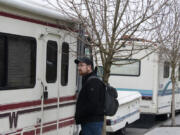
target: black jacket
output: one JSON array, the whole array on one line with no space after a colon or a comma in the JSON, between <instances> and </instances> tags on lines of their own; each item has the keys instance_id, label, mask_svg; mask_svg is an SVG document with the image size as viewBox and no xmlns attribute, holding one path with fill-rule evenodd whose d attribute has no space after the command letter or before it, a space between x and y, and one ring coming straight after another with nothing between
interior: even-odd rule
<instances>
[{"instance_id":1,"label":"black jacket","mask_svg":"<svg viewBox=\"0 0 180 135\"><path fill-rule=\"evenodd\" d=\"M91 79L87 81L87 79L91 76L95 76L95 74L93 72L83 77L82 85L82 89L81 89L77 100L75 117L76 123L77 124L81 124L89 122L96 122L103 121L104 119L104 100L105 88L103 84L99 79L95 78L91 78Z\"/></svg>"}]
</instances>

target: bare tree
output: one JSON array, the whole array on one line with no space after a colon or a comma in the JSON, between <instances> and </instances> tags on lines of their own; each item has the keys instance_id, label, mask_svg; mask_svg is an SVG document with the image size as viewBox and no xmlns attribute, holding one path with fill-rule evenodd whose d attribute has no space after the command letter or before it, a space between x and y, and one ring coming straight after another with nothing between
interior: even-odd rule
<instances>
[{"instance_id":1,"label":"bare tree","mask_svg":"<svg viewBox=\"0 0 180 135\"><path fill-rule=\"evenodd\" d=\"M172 116L172 120L171 125L174 126L176 125L175 120L175 92L177 84L177 76L179 76L177 70L180 60L180 2L179 4L178 0L170 0L168 3L168 5L165 10L168 14L165 14L165 15L161 21L161 23L159 23L160 21L160 20L156 18L156 20L160 25L159 26L157 29L158 38L160 47L160 52L170 64L172 70L171 71L172 92L171 110Z\"/></svg>"},{"instance_id":2,"label":"bare tree","mask_svg":"<svg viewBox=\"0 0 180 135\"><path fill-rule=\"evenodd\" d=\"M129 46L124 48L127 44L128 41L137 40L141 39L141 40L145 39L148 41L152 41L153 37L154 22L151 18L158 14L163 13L161 12L164 8L168 0L56 0L56 3L53 3L52 0L46 0L49 4L55 8L60 11L60 13L70 17L71 19L78 18L78 23L82 25L84 29L85 33L90 39L86 44L90 45L93 49L94 54L99 53L104 72L103 79L104 82L107 83L110 75L111 64L116 64L114 57L122 59L130 59L133 55L138 53L145 49L149 49L148 48L155 43L151 42L142 46L135 46L134 44L130 44Z\"/></svg>"},{"instance_id":3,"label":"bare tree","mask_svg":"<svg viewBox=\"0 0 180 135\"><path fill-rule=\"evenodd\" d=\"M125 54L123 48L126 44L126 42L135 38L139 38L143 39L152 40L152 29L154 29L151 24L153 24L152 17L160 12L164 7L167 1L168 0L56 0L56 3L52 3L51 0L47 0L50 4L62 13L68 15L71 19L78 18L78 22L82 25L86 33L91 40L88 44L93 48L95 54L97 54L97 50L99 52L104 70L104 74L103 78L104 82L108 83L108 81L110 74L110 70L111 66L114 62L113 57L116 55L123 59L127 59L131 57L135 53L137 53L144 49L146 49L150 46L150 42L147 46L136 47L133 45L129 46Z\"/></svg>"}]
</instances>

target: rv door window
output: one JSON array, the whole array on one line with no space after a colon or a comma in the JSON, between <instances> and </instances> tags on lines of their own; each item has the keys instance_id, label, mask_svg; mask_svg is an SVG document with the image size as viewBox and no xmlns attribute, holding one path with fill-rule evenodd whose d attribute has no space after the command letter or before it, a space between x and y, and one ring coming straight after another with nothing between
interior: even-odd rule
<instances>
[{"instance_id":1,"label":"rv door window","mask_svg":"<svg viewBox=\"0 0 180 135\"><path fill-rule=\"evenodd\" d=\"M68 76L69 62L69 44L65 42L63 42L62 47L62 52L61 67L61 84L62 86L66 86L68 82Z\"/></svg>"},{"instance_id":2,"label":"rv door window","mask_svg":"<svg viewBox=\"0 0 180 135\"><path fill-rule=\"evenodd\" d=\"M5 90L10 89L14 89L29 88L34 87L35 83L35 79L36 59L36 41L34 38L9 34L0 33L0 89Z\"/></svg>"},{"instance_id":3,"label":"rv door window","mask_svg":"<svg viewBox=\"0 0 180 135\"><path fill-rule=\"evenodd\" d=\"M47 44L47 51L46 66L46 81L49 83L54 83L56 81L57 77L57 42L55 41L48 41Z\"/></svg>"},{"instance_id":4,"label":"rv door window","mask_svg":"<svg viewBox=\"0 0 180 135\"><path fill-rule=\"evenodd\" d=\"M164 78L168 78L169 76L170 64L169 62L165 61L164 64L164 71L163 76Z\"/></svg>"},{"instance_id":5,"label":"rv door window","mask_svg":"<svg viewBox=\"0 0 180 135\"><path fill-rule=\"evenodd\" d=\"M109 74L114 75L129 76L139 76L140 74L140 60L131 59L125 60L119 59L115 61L115 64L117 65L112 65L111 68L111 73Z\"/></svg>"}]
</instances>

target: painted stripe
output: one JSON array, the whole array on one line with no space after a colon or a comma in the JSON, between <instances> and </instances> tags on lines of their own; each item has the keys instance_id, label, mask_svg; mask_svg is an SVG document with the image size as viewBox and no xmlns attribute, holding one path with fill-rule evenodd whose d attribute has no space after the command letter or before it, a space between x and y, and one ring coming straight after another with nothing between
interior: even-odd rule
<instances>
[{"instance_id":1,"label":"painted stripe","mask_svg":"<svg viewBox=\"0 0 180 135\"><path fill-rule=\"evenodd\" d=\"M172 106L170 105L166 105L164 106L158 107L158 109L162 109Z\"/></svg>"},{"instance_id":2,"label":"painted stripe","mask_svg":"<svg viewBox=\"0 0 180 135\"><path fill-rule=\"evenodd\" d=\"M146 90L140 89L136 89L122 88L115 88L119 91L135 91L141 93L142 96L152 96L153 92L152 90Z\"/></svg>"},{"instance_id":3,"label":"painted stripe","mask_svg":"<svg viewBox=\"0 0 180 135\"><path fill-rule=\"evenodd\" d=\"M19 20L33 23L47 26L57 28L66 30L70 30L74 32L77 32L77 30L73 30L73 29L69 27L65 27L64 25L55 24L43 21L37 20L38 19L33 19L28 17L20 16L5 12L1 11L0 12L0 16L2 16L15 19Z\"/></svg>"},{"instance_id":4,"label":"painted stripe","mask_svg":"<svg viewBox=\"0 0 180 135\"><path fill-rule=\"evenodd\" d=\"M159 90L158 92L158 96L170 95L166 92L168 91L168 86L173 82L169 81L165 86L163 90Z\"/></svg>"},{"instance_id":5,"label":"painted stripe","mask_svg":"<svg viewBox=\"0 0 180 135\"><path fill-rule=\"evenodd\" d=\"M137 89L121 88L115 88L119 91L135 91L139 92L142 96L143 97L152 97L153 93L153 90L149 90ZM172 89L167 89L171 82L168 82L163 90L158 90L158 96L161 96L172 95ZM178 88L178 90L174 93L180 93L180 88Z\"/></svg>"},{"instance_id":6,"label":"painted stripe","mask_svg":"<svg viewBox=\"0 0 180 135\"><path fill-rule=\"evenodd\" d=\"M113 120L108 119L107 122L108 127L109 126L117 124L129 117L130 117L140 112L138 111L140 110L136 110L136 111L129 113L128 114L121 117L117 119Z\"/></svg>"},{"instance_id":7,"label":"painted stripe","mask_svg":"<svg viewBox=\"0 0 180 135\"><path fill-rule=\"evenodd\" d=\"M60 119L58 123L58 127L59 129L62 128L72 125L75 123L74 117L67 117L69 118ZM52 121L54 122L50 122L43 124L43 133L48 132L55 130L57 130L57 121ZM26 131L22 134L25 135L32 135L39 134L40 132L40 125L35 125L35 127L34 125L35 129L28 131ZM24 129L19 129L15 131L10 133L4 134L7 135L11 135L13 134L20 135L23 130Z\"/></svg>"},{"instance_id":8,"label":"painted stripe","mask_svg":"<svg viewBox=\"0 0 180 135\"><path fill-rule=\"evenodd\" d=\"M163 90L159 90L158 92L158 96L161 96L172 95L172 89L168 89L169 85L173 83L172 82L171 80L168 82L167 82ZM180 93L180 88L177 88L179 89L174 92L177 93L175 94Z\"/></svg>"},{"instance_id":9,"label":"painted stripe","mask_svg":"<svg viewBox=\"0 0 180 135\"><path fill-rule=\"evenodd\" d=\"M0 111L4 111L16 109L21 109L27 107L33 107L40 106L41 104L41 100L33 100L35 101L30 101L17 103L4 105L0 105ZM74 94L73 96L61 97L59 99L61 103L62 102L71 101L76 99L76 97ZM54 103L57 103L58 99L58 98L50 98L52 99L48 99L44 101L45 106L46 105Z\"/></svg>"},{"instance_id":10,"label":"painted stripe","mask_svg":"<svg viewBox=\"0 0 180 135\"><path fill-rule=\"evenodd\" d=\"M158 96L161 96L172 95L172 89L168 89L164 91L162 90L158 91ZM180 92L180 88L177 88L179 89L175 91L175 94L179 94Z\"/></svg>"},{"instance_id":11,"label":"painted stripe","mask_svg":"<svg viewBox=\"0 0 180 135\"><path fill-rule=\"evenodd\" d=\"M18 119L19 115L26 114L26 113L30 113L34 112L41 111L41 107L37 107L39 108L28 109L15 112L11 112L3 114L0 114L0 119L1 119L5 117L9 117L9 128L12 128L14 126L16 128L18 123ZM70 106L71 105L75 105L75 102L71 102L69 103L59 104L59 107ZM57 105L50 105L52 106L44 107L44 110L48 110L53 109L58 107Z\"/></svg>"},{"instance_id":12,"label":"painted stripe","mask_svg":"<svg viewBox=\"0 0 180 135\"><path fill-rule=\"evenodd\" d=\"M59 120L59 122L61 122L66 121L70 119L74 119L74 116L66 118L64 118ZM57 122L58 121L54 121L50 122L43 124L43 126L45 126L53 124ZM37 128L41 126L39 125L34 126Z\"/></svg>"}]
</instances>

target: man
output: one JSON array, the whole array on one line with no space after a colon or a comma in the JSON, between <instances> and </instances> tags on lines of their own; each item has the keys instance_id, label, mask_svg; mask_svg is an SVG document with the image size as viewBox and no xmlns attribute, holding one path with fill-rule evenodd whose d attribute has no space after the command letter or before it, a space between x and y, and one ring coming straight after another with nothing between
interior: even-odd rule
<instances>
[{"instance_id":1,"label":"man","mask_svg":"<svg viewBox=\"0 0 180 135\"><path fill-rule=\"evenodd\" d=\"M82 58L77 59L76 58L75 63L78 64L78 70L80 75L83 76L82 84L82 88L81 89L77 100L75 117L76 123L77 124L81 124L81 135L101 135L103 125L104 117L104 86L102 82L98 79L91 76L96 76L96 75L93 71L93 63L90 59L86 57L82 57ZM90 79L87 78L91 77Z\"/></svg>"}]
</instances>

